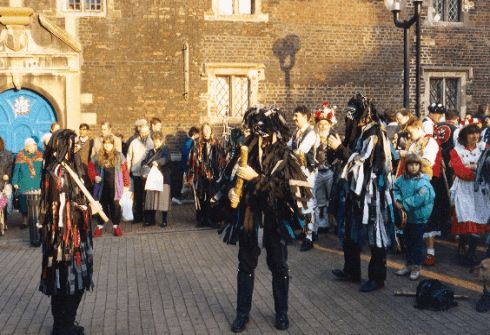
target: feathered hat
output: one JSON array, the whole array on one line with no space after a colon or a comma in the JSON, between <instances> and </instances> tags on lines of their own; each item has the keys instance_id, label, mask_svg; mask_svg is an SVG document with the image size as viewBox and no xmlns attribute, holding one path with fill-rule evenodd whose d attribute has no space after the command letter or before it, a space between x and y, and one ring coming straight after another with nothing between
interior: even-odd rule
<instances>
[{"instance_id":1,"label":"feathered hat","mask_svg":"<svg viewBox=\"0 0 490 335\"><path fill-rule=\"evenodd\" d=\"M248 129L254 134L264 137L268 137L275 132L279 140L287 141L290 136L290 130L287 124L287 122L282 112L277 107L252 107L244 115L243 122L243 126Z\"/></svg>"},{"instance_id":2,"label":"feathered hat","mask_svg":"<svg viewBox=\"0 0 490 335\"><path fill-rule=\"evenodd\" d=\"M337 122L336 115L335 117L335 112L337 108L337 106L330 106L330 102L329 101L325 101L324 103L323 101L322 109L317 110L314 114L315 122L319 122L320 121L325 120L329 121L334 126Z\"/></svg>"}]
</instances>

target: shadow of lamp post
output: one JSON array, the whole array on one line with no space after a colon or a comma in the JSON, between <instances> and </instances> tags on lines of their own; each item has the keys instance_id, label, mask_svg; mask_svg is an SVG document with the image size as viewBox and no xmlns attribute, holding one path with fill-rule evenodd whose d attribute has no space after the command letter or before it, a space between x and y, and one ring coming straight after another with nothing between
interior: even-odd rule
<instances>
[{"instance_id":1,"label":"shadow of lamp post","mask_svg":"<svg viewBox=\"0 0 490 335\"><path fill-rule=\"evenodd\" d=\"M415 23L416 41L416 46L415 50L416 56L416 94L415 112L418 117L420 116L420 60L421 38L421 31L420 20L421 8L423 0L413 0L414 10L413 16L407 20L400 20L400 12L406 1L402 0L384 0L386 8L392 12L395 26L404 30L404 96L403 105L405 108L409 108L409 79L410 75L409 62L409 30Z\"/></svg>"}]
</instances>

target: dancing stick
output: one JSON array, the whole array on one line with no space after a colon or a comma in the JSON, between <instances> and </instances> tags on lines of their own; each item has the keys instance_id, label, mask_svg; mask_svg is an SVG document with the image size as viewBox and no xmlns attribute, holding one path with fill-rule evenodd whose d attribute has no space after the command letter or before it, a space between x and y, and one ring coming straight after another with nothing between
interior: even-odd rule
<instances>
[{"instance_id":1,"label":"dancing stick","mask_svg":"<svg viewBox=\"0 0 490 335\"><path fill-rule=\"evenodd\" d=\"M230 203L232 208L237 208L239 203L243 187L244 181L242 178L238 177L237 178L235 186L235 193L237 196L238 201L234 201ZM248 147L246 146L241 146L240 151L240 167L245 167L247 166L248 158Z\"/></svg>"},{"instance_id":2,"label":"dancing stick","mask_svg":"<svg viewBox=\"0 0 490 335\"><path fill-rule=\"evenodd\" d=\"M98 214L102 220L106 223L110 220L109 219L102 209L100 203L94 199L83 183L75 172L64 162L60 163L66 170L70 175L80 189L83 193L89 202L93 211L94 211L93 214Z\"/></svg>"}]
</instances>

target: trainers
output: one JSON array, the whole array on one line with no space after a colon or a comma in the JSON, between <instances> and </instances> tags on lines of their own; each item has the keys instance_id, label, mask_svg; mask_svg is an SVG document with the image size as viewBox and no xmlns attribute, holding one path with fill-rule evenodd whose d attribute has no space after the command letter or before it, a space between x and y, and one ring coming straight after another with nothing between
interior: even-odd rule
<instances>
[{"instance_id":1,"label":"trainers","mask_svg":"<svg viewBox=\"0 0 490 335\"><path fill-rule=\"evenodd\" d=\"M409 279L413 281L415 281L419 279L420 275L420 269L418 268L414 268L410 273Z\"/></svg>"},{"instance_id":2,"label":"trainers","mask_svg":"<svg viewBox=\"0 0 490 335\"><path fill-rule=\"evenodd\" d=\"M179 199L175 197L172 197L172 203L179 205L182 205L182 201Z\"/></svg>"},{"instance_id":3,"label":"trainers","mask_svg":"<svg viewBox=\"0 0 490 335\"><path fill-rule=\"evenodd\" d=\"M95 238L100 237L103 235L103 228L97 227L93 234L94 239Z\"/></svg>"},{"instance_id":4,"label":"trainers","mask_svg":"<svg viewBox=\"0 0 490 335\"><path fill-rule=\"evenodd\" d=\"M434 266L436 262L436 257L433 255L427 255L423 263L423 265L428 266Z\"/></svg>"},{"instance_id":5,"label":"trainers","mask_svg":"<svg viewBox=\"0 0 490 335\"><path fill-rule=\"evenodd\" d=\"M400 276L406 276L410 274L411 272L409 268L408 267L404 267L406 268L403 268L399 270L395 271L395 275Z\"/></svg>"},{"instance_id":6,"label":"trainers","mask_svg":"<svg viewBox=\"0 0 490 335\"><path fill-rule=\"evenodd\" d=\"M118 237L122 236L122 229L118 226L114 228L113 232L114 236L118 236Z\"/></svg>"}]
</instances>

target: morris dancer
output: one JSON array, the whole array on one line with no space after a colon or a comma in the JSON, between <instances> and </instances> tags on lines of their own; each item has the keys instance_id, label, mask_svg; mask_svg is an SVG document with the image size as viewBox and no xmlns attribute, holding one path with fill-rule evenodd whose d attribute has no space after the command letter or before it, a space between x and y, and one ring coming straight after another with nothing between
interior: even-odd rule
<instances>
[{"instance_id":1,"label":"morris dancer","mask_svg":"<svg viewBox=\"0 0 490 335\"><path fill-rule=\"evenodd\" d=\"M392 185L391 174L392 170L390 144L382 127L379 116L372 102L360 94L350 100L347 108L346 125L346 141L353 151L342 173L345 186L345 229L342 237L345 263L343 269L336 269L331 272L341 281L361 282L361 271L360 252L362 244L366 238L371 251L368 275L368 281L361 285L360 291L368 292L383 288L386 277L386 248L391 245L390 231L393 224L393 204L390 192Z\"/></svg>"},{"instance_id":2,"label":"morris dancer","mask_svg":"<svg viewBox=\"0 0 490 335\"><path fill-rule=\"evenodd\" d=\"M39 290L43 293L51 297L51 306L54 322L52 335L68 335L83 334L83 328L75 323L77 310L85 290L93 288L92 276L93 272L93 246L91 234L91 210L80 189L63 165L67 166L76 172L81 180L84 172L79 159L75 157L75 142L76 134L70 130L57 130L52 136L44 154L45 165L42 173L41 190L41 216L40 220L42 244L42 270ZM100 210L99 204L96 210Z\"/></svg>"},{"instance_id":3,"label":"morris dancer","mask_svg":"<svg viewBox=\"0 0 490 335\"><path fill-rule=\"evenodd\" d=\"M262 246L266 249L268 266L272 274L272 290L276 315L275 326L279 331L289 328L288 309L289 271L287 259L287 241L296 237L294 232L296 228L301 229L303 224L300 210L311 197L310 187L295 156L286 144L289 137L289 128L281 112L276 109L253 109L248 110L244 117L244 126L251 132L243 144L248 147L248 165L238 167L235 175L245 181L241 192L242 196L238 196L239 191L234 187L228 192L231 203L239 203L238 208L229 215L231 221L224 230L223 234L225 242L234 244L238 235L239 243L237 285L237 315L230 329L234 332L244 331L251 310L254 281L254 271L257 265Z\"/></svg>"},{"instance_id":4,"label":"morris dancer","mask_svg":"<svg viewBox=\"0 0 490 335\"><path fill-rule=\"evenodd\" d=\"M295 108L294 113L293 120L297 128L289 143L289 145L297 157L302 167L303 172L306 176L312 188L315 181L315 144L317 139L314 129L310 126L309 121L311 114L309 110L306 106L299 106ZM299 251L307 251L313 248L314 214L314 201L311 197L307 207L303 209L303 213L305 222L304 237L303 242Z\"/></svg>"}]
</instances>

